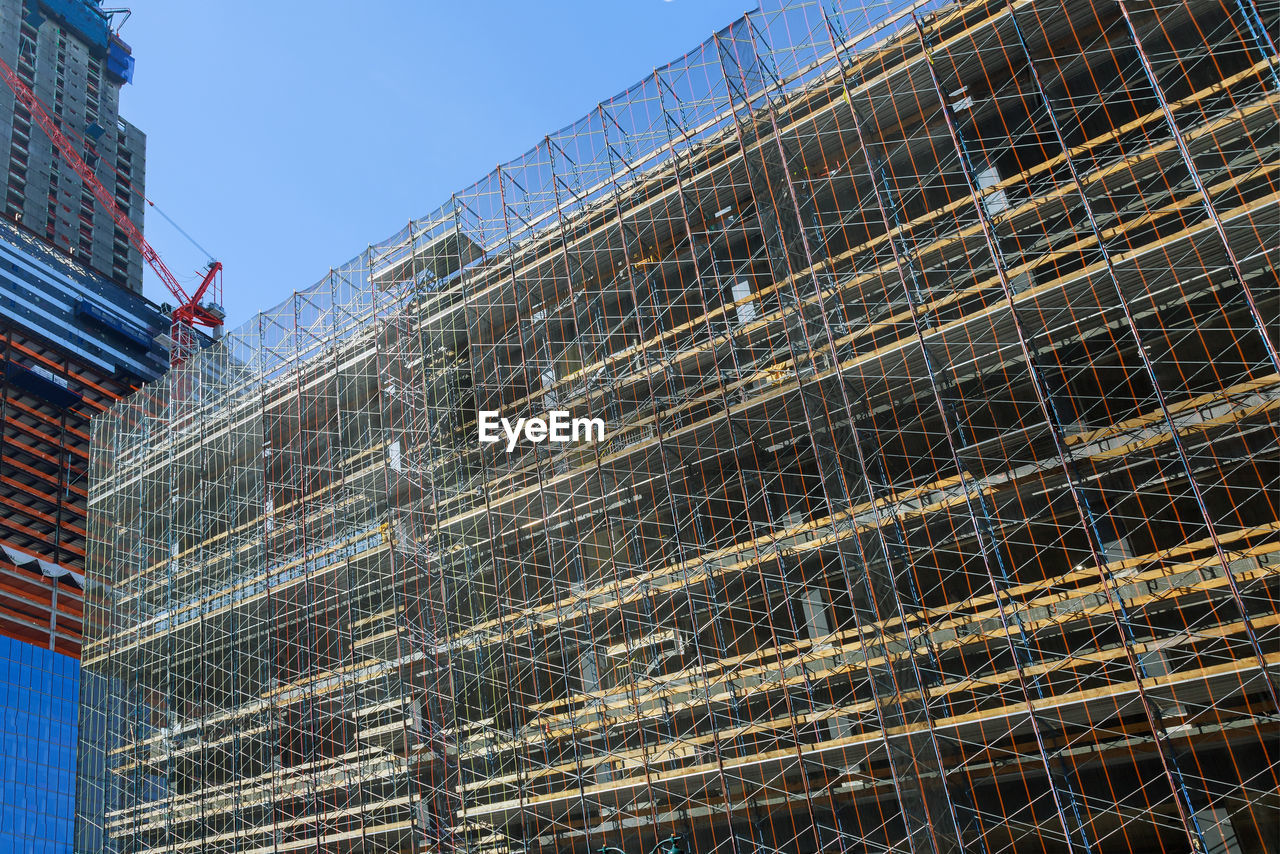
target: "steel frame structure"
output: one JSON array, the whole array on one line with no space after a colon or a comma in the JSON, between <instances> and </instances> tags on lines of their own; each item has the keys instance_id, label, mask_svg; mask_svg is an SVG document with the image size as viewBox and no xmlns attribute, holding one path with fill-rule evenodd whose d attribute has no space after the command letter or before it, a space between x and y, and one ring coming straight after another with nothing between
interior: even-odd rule
<instances>
[{"instance_id":1,"label":"steel frame structure","mask_svg":"<svg viewBox=\"0 0 1280 854\"><path fill-rule=\"evenodd\" d=\"M613 851L763 852L1266 851L1277 839L1280 486L1280 285L1280 87L1274 6L1246 0L987 0L860 3L794 0L755 11L218 343L95 420L92 448L78 852ZM504 447L477 442L476 412L521 416L559 409L607 420L605 442Z\"/></svg>"},{"instance_id":2,"label":"steel frame structure","mask_svg":"<svg viewBox=\"0 0 1280 854\"><path fill-rule=\"evenodd\" d=\"M86 514L90 413L102 412L131 388L96 375L11 323L0 323L0 357L8 374L13 364L29 365L75 381L81 405L73 409L56 406L8 381L0 382L0 535L7 548L0 549L0 633L79 658L83 604L79 583L61 570L83 571L87 535Z\"/></svg>"}]
</instances>

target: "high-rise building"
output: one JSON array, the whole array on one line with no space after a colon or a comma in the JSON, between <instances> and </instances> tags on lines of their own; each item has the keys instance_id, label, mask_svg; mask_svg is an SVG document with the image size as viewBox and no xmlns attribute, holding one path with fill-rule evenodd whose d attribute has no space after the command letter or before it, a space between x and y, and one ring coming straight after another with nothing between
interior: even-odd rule
<instances>
[{"instance_id":1,"label":"high-rise building","mask_svg":"<svg viewBox=\"0 0 1280 854\"><path fill-rule=\"evenodd\" d=\"M83 601L89 418L165 372L168 355L156 337L168 332L168 319L140 294L140 256L126 245L113 223L5 86L0 86L0 158L8 159L6 207L0 217L0 709L0 850L35 854L69 851L71 846ZM142 207L143 137L117 116L118 88L132 73L128 50L107 30L105 13L94 3L0 1L0 57L34 90L66 133L82 141L82 153L140 225Z\"/></svg>"},{"instance_id":2,"label":"high-rise building","mask_svg":"<svg viewBox=\"0 0 1280 854\"><path fill-rule=\"evenodd\" d=\"M80 153L123 211L141 228L145 209L145 135L118 115L120 88L132 79L134 63L129 47L110 29L110 14L102 9L100 0L0 0L0 55L47 108L60 129L80 145ZM75 172L68 167L26 109L17 103L8 87L0 86L0 156L9 158L2 213L99 274L137 293L142 290L143 258Z\"/></svg>"},{"instance_id":3,"label":"high-rise building","mask_svg":"<svg viewBox=\"0 0 1280 854\"><path fill-rule=\"evenodd\" d=\"M91 453L78 851L181 854L316 852L723 854L1274 851L1279 832L1280 495L1280 119L1276 5L1242 0L772 0L574 122L95 420ZM602 418L605 438L550 442L540 420ZM481 441L482 412L531 425L510 443Z\"/></svg>"}]
</instances>

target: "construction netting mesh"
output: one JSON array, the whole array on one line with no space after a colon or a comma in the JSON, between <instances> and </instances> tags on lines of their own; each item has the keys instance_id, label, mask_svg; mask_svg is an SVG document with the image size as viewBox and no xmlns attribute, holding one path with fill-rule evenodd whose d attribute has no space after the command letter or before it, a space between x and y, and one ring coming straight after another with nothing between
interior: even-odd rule
<instances>
[{"instance_id":1,"label":"construction netting mesh","mask_svg":"<svg viewBox=\"0 0 1280 854\"><path fill-rule=\"evenodd\" d=\"M793 2L756 10L173 371L95 422L77 852L409 851L814 854L818 852L1269 851L1277 838L1278 507L1280 146L1275 4L1241 0L983 0L910 3ZM480 410L515 419L559 411L606 422L603 441L480 443Z\"/></svg>"}]
</instances>

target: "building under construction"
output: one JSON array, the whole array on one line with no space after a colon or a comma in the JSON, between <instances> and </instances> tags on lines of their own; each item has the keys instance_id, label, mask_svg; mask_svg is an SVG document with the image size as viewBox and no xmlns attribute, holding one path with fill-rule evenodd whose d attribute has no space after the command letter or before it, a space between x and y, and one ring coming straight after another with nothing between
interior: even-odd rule
<instances>
[{"instance_id":1,"label":"building under construction","mask_svg":"<svg viewBox=\"0 0 1280 854\"><path fill-rule=\"evenodd\" d=\"M233 334L97 419L93 437L77 852L467 852L473 854L1155 851L1247 854L1278 849L1280 480L1277 256L1280 252L1280 10L1269 0L771 1ZM603 441L481 443L477 412L530 419L556 410L606 421Z\"/></svg>"}]
</instances>

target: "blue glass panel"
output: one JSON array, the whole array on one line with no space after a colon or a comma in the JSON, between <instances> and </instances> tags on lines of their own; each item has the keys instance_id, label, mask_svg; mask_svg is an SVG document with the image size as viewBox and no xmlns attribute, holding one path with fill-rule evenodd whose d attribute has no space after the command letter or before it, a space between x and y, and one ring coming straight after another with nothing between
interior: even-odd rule
<instances>
[{"instance_id":1,"label":"blue glass panel","mask_svg":"<svg viewBox=\"0 0 1280 854\"><path fill-rule=\"evenodd\" d=\"M0 636L0 852L33 852L37 854L68 854L72 847L75 781L75 750L79 688L79 662L49 650Z\"/></svg>"}]
</instances>

